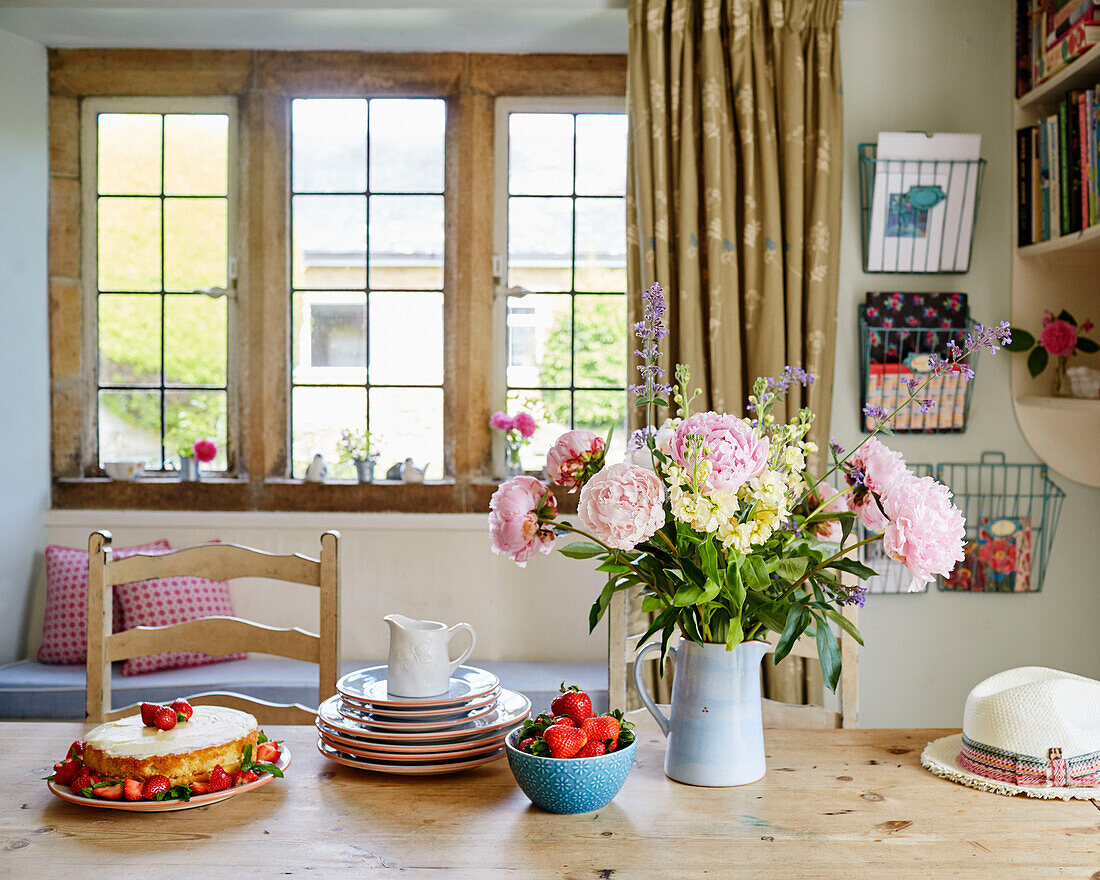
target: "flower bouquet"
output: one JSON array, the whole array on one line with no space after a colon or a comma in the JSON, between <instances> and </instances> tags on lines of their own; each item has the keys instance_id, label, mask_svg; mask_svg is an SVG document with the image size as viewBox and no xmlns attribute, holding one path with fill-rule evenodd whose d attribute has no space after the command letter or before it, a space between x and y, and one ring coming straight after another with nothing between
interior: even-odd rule
<instances>
[{"instance_id":1,"label":"flower bouquet","mask_svg":"<svg viewBox=\"0 0 1100 880\"><path fill-rule=\"evenodd\" d=\"M521 411L513 416L503 411L496 411L490 417L489 422L490 428L503 432L505 443L506 473L508 477L521 474L523 470L520 455L521 448L529 442L537 427L534 417L529 413Z\"/></svg>"},{"instance_id":2,"label":"flower bouquet","mask_svg":"<svg viewBox=\"0 0 1100 880\"><path fill-rule=\"evenodd\" d=\"M342 429L338 445L340 464L353 463L356 469L357 479L359 483L368 483L373 481L375 467L380 455L376 448L380 444L377 435L365 429L361 431L350 429Z\"/></svg>"},{"instance_id":3,"label":"flower bouquet","mask_svg":"<svg viewBox=\"0 0 1100 880\"><path fill-rule=\"evenodd\" d=\"M180 443L177 448L177 454L180 460L180 481L196 481L200 479L199 465L208 463L214 460L218 452L218 446L212 438L199 438L192 441L185 441Z\"/></svg>"},{"instance_id":4,"label":"flower bouquet","mask_svg":"<svg viewBox=\"0 0 1100 880\"><path fill-rule=\"evenodd\" d=\"M1051 310L1044 310L1041 333L1037 339L1029 332L1020 328L1011 328L1012 340L1004 346L1008 350L1017 353L1029 352L1027 360L1028 371L1032 377L1038 377L1045 369L1052 356L1055 360L1055 373L1053 389L1054 396L1073 396L1070 380L1067 375L1067 362L1069 357L1079 352L1093 354L1100 350L1098 343L1085 335L1093 329L1093 323L1090 319L1079 325L1071 313L1063 309L1056 317Z\"/></svg>"}]
</instances>

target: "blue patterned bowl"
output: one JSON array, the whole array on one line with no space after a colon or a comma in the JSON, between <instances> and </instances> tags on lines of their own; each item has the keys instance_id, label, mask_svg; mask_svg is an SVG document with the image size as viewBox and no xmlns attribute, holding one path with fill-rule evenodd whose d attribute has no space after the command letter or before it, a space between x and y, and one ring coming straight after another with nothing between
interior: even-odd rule
<instances>
[{"instance_id":1,"label":"blue patterned bowl","mask_svg":"<svg viewBox=\"0 0 1100 880\"><path fill-rule=\"evenodd\" d=\"M510 734L506 741L506 752L511 770L519 786L534 804L552 813L571 814L592 812L601 809L611 802L621 789L634 763L637 741L624 748L605 755L588 758L558 759L537 756L518 750L518 730Z\"/></svg>"}]
</instances>

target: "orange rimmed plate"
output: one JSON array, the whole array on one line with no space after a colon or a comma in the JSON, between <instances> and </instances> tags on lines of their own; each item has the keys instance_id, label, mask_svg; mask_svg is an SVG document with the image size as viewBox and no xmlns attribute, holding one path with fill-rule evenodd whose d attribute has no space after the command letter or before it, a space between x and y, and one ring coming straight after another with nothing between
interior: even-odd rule
<instances>
[{"instance_id":1,"label":"orange rimmed plate","mask_svg":"<svg viewBox=\"0 0 1100 880\"><path fill-rule=\"evenodd\" d=\"M352 768L369 770L377 772L401 775L438 775L459 772L501 759L505 753L503 747L487 755L464 759L423 764L406 764L360 758L338 751L319 738L317 744L318 751L329 760Z\"/></svg>"}]
</instances>

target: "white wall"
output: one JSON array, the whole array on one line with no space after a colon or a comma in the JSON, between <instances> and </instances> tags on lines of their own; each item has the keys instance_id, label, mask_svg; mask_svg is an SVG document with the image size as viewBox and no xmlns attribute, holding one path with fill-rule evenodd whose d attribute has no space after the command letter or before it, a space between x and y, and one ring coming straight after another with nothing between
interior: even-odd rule
<instances>
[{"instance_id":1,"label":"white wall","mask_svg":"<svg viewBox=\"0 0 1100 880\"><path fill-rule=\"evenodd\" d=\"M49 407L47 331L47 58L44 46L0 30L0 378L0 459L3 471L0 492L0 650L0 663L20 656L28 594L36 551L41 549L44 533L44 516L49 496Z\"/></svg>"},{"instance_id":2,"label":"white wall","mask_svg":"<svg viewBox=\"0 0 1100 880\"><path fill-rule=\"evenodd\" d=\"M844 88L846 177L833 435L849 448L859 437L856 305L868 290L959 291L968 292L973 316L987 323L1010 318L1012 185L1014 180L1012 116L1014 34L1010 5L998 0L878 0L847 4L841 30ZM861 726L959 726L966 693L982 677L1011 666L1038 663L1100 678L1100 579L1093 554L1100 492L1054 474L1067 495L1044 588L1041 593L992 595L939 593L870 597L860 620L867 645L860 658ZM856 151L858 142L874 141L879 130L980 131L987 165L970 273L963 275L867 275L862 272ZM963 435L898 436L883 439L915 462L975 461L983 450L1003 450L1009 462L1037 461L1017 428L1011 402L1008 354L981 359L969 427Z\"/></svg>"}]
</instances>

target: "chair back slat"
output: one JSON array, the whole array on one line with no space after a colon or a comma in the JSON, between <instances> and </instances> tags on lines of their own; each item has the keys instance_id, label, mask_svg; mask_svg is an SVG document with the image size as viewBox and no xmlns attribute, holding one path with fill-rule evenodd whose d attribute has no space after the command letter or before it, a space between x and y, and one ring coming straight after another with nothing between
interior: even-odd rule
<instances>
[{"instance_id":1,"label":"chair back slat","mask_svg":"<svg viewBox=\"0 0 1100 880\"><path fill-rule=\"evenodd\" d=\"M321 566L318 561L299 555L276 555L233 544L207 544L155 555L139 554L116 560L112 559L108 572L107 583L113 585L184 575L222 581L245 577L272 579L314 586L321 586Z\"/></svg>"},{"instance_id":2,"label":"chair back slat","mask_svg":"<svg viewBox=\"0 0 1100 880\"><path fill-rule=\"evenodd\" d=\"M319 663L321 640L318 635L298 628L275 628L234 617L218 617L199 619L162 627L136 627L107 637L107 661L111 662L171 651L192 651L218 656L239 652L255 652Z\"/></svg>"},{"instance_id":3,"label":"chair back slat","mask_svg":"<svg viewBox=\"0 0 1100 880\"><path fill-rule=\"evenodd\" d=\"M205 705L231 708L246 712L257 717L262 725L283 724L313 724L316 717L316 708L310 708L297 703L289 704L275 703L231 692L206 692L189 696L188 701L193 705ZM140 702L108 712L103 720L110 721L136 714L140 707Z\"/></svg>"}]
</instances>

